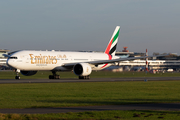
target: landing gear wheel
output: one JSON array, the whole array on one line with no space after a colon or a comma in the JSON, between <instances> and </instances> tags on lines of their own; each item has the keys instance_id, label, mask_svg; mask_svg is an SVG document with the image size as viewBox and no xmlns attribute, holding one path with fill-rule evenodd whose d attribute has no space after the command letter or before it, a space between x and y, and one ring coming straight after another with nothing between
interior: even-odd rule
<instances>
[{"instance_id":1,"label":"landing gear wheel","mask_svg":"<svg viewBox=\"0 0 180 120\"><path fill-rule=\"evenodd\" d=\"M55 79L60 79L60 77L61 76L57 75L53 77L55 77Z\"/></svg>"},{"instance_id":2,"label":"landing gear wheel","mask_svg":"<svg viewBox=\"0 0 180 120\"><path fill-rule=\"evenodd\" d=\"M49 79L54 79L54 76L53 75L49 75Z\"/></svg>"},{"instance_id":3,"label":"landing gear wheel","mask_svg":"<svg viewBox=\"0 0 180 120\"><path fill-rule=\"evenodd\" d=\"M52 75L49 75L49 79L60 79L60 76L58 75L54 75L56 76Z\"/></svg>"},{"instance_id":4,"label":"landing gear wheel","mask_svg":"<svg viewBox=\"0 0 180 120\"><path fill-rule=\"evenodd\" d=\"M86 75L86 79L90 79L90 78L89 74L87 77Z\"/></svg>"},{"instance_id":5,"label":"landing gear wheel","mask_svg":"<svg viewBox=\"0 0 180 120\"><path fill-rule=\"evenodd\" d=\"M79 76L79 79L90 79L90 78L89 74L88 76Z\"/></svg>"},{"instance_id":6,"label":"landing gear wheel","mask_svg":"<svg viewBox=\"0 0 180 120\"><path fill-rule=\"evenodd\" d=\"M49 79L60 79L60 76L56 74L56 71L52 71L53 75L49 75Z\"/></svg>"},{"instance_id":7,"label":"landing gear wheel","mask_svg":"<svg viewBox=\"0 0 180 120\"><path fill-rule=\"evenodd\" d=\"M15 76L15 79L19 80L20 78L20 76Z\"/></svg>"},{"instance_id":8,"label":"landing gear wheel","mask_svg":"<svg viewBox=\"0 0 180 120\"><path fill-rule=\"evenodd\" d=\"M84 76L79 76L79 79L84 79Z\"/></svg>"}]
</instances>

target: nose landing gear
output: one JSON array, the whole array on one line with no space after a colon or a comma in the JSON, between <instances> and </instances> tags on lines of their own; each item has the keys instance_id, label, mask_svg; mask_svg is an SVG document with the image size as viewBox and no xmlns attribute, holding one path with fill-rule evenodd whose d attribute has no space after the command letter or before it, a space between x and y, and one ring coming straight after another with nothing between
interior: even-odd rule
<instances>
[{"instance_id":1,"label":"nose landing gear","mask_svg":"<svg viewBox=\"0 0 180 120\"><path fill-rule=\"evenodd\" d=\"M20 76L15 76L15 79L19 80L20 78Z\"/></svg>"},{"instance_id":2,"label":"nose landing gear","mask_svg":"<svg viewBox=\"0 0 180 120\"><path fill-rule=\"evenodd\" d=\"M19 80L20 79L19 72L20 74L20 70L18 69L15 70L16 74L15 79Z\"/></svg>"}]
</instances>

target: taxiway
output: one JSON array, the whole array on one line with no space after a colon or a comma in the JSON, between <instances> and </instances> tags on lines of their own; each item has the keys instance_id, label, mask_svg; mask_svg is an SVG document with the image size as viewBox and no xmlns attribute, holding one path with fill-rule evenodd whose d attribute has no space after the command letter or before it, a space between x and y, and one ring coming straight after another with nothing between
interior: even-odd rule
<instances>
[{"instance_id":1,"label":"taxiway","mask_svg":"<svg viewBox=\"0 0 180 120\"><path fill-rule=\"evenodd\" d=\"M161 104L138 104L120 105L112 105L98 106L94 106L76 107L71 107L53 108L36 108L18 109L0 109L0 113L9 113L26 114L38 114L55 113L59 113L76 112L94 111L117 110L155 110L172 111L180 111L180 103L163 103Z\"/></svg>"},{"instance_id":2,"label":"taxiway","mask_svg":"<svg viewBox=\"0 0 180 120\"><path fill-rule=\"evenodd\" d=\"M174 80L180 80L180 77L134 77L130 78L95 78L87 79L83 80L83 79L80 80L76 78L72 79L22 79L18 80L12 79L0 79L0 84L6 84L10 83L8 84L17 83L60 83L67 82L65 83L76 82L111 82L126 81L147 81L145 82L150 81L159 81Z\"/></svg>"}]
</instances>

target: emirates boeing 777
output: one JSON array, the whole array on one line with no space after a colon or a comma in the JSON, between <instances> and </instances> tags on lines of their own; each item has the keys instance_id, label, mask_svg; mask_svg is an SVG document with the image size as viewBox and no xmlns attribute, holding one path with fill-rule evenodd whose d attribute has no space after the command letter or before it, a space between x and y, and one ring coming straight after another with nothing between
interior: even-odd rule
<instances>
[{"instance_id":1,"label":"emirates boeing 777","mask_svg":"<svg viewBox=\"0 0 180 120\"><path fill-rule=\"evenodd\" d=\"M7 65L11 67L16 70L17 75L16 75L15 79L20 79L19 73L23 74L21 75L29 76L33 75L37 73L37 71L52 71L52 75L49 75L49 79L58 79L61 77L55 73L58 71L73 71L75 75L79 76L79 79L89 79L89 75L91 74L92 70L101 70L112 65L116 62L120 62L121 61L138 59L143 58L151 57L153 56L133 57L127 58L123 58L115 56L116 49L120 30L120 26L117 26L114 32L104 53L86 52L78 52L58 51L45 51L25 50L19 51L12 54L8 57L7 61Z\"/></svg>"}]
</instances>

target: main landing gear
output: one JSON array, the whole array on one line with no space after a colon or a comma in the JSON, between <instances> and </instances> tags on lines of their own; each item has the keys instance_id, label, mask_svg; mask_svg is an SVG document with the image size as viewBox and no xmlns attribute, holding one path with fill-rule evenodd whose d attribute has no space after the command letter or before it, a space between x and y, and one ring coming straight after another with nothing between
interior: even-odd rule
<instances>
[{"instance_id":1,"label":"main landing gear","mask_svg":"<svg viewBox=\"0 0 180 120\"><path fill-rule=\"evenodd\" d=\"M49 79L60 79L60 76L56 74L56 71L52 71L53 75L49 75Z\"/></svg>"},{"instance_id":2,"label":"main landing gear","mask_svg":"<svg viewBox=\"0 0 180 120\"><path fill-rule=\"evenodd\" d=\"M79 76L79 79L90 79L90 78L89 74L88 76Z\"/></svg>"}]
</instances>

